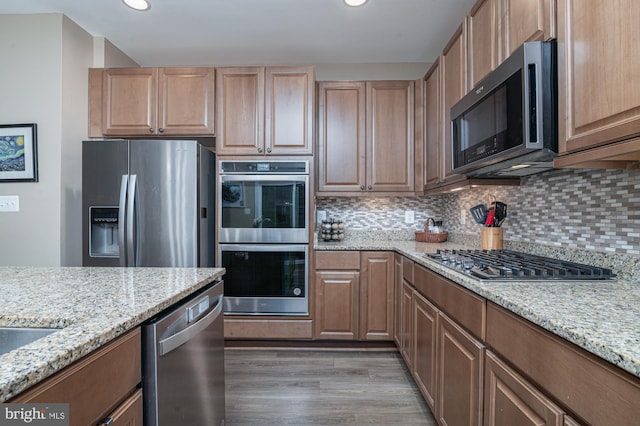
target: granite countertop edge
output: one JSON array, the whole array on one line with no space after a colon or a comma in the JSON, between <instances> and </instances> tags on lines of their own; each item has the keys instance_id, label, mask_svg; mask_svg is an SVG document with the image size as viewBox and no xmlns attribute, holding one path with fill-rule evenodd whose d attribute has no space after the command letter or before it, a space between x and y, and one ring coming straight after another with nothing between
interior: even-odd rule
<instances>
[{"instance_id":1,"label":"granite countertop edge","mask_svg":"<svg viewBox=\"0 0 640 426\"><path fill-rule=\"evenodd\" d=\"M434 252L438 249L457 249L470 247L455 243L422 243L414 241L379 241L314 242L315 251L338 250L358 250L363 251L390 250L401 254L451 280L469 290L558 336L615 365L635 376L640 378L640 337L635 326L640 322L640 282L625 280L569 282L565 281L543 282L481 282L464 274L443 266L425 257L424 253ZM576 305L575 299L580 300L581 304Z\"/></svg>"},{"instance_id":2,"label":"granite countertop edge","mask_svg":"<svg viewBox=\"0 0 640 426\"><path fill-rule=\"evenodd\" d=\"M225 272L224 268L93 268L71 267L35 268L19 267L0 267L0 327L47 327L60 329L51 334L0 356L0 403L7 401L36 384L143 323L150 318L221 277ZM90 295L84 295L76 290L79 285L88 285ZM64 309L52 306L66 298L70 299ZM48 298L47 289L57 293ZM20 300L16 302L11 298L17 295Z\"/></svg>"}]
</instances>

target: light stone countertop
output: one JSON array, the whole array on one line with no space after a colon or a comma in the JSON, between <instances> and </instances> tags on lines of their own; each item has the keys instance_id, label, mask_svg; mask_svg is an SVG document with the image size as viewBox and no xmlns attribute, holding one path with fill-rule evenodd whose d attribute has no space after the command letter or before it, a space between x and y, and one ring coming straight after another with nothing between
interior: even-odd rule
<instances>
[{"instance_id":1,"label":"light stone countertop","mask_svg":"<svg viewBox=\"0 0 640 426\"><path fill-rule=\"evenodd\" d=\"M61 330L0 356L0 402L5 401L100 347L201 288L221 277L226 271L222 268L93 268L71 267L37 268L27 267L0 267L0 327L53 327Z\"/></svg>"},{"instance_id":2,"label":"light stone countertop","mask_svg":"<svg viewBox=\"0 0 640 426\"><path fill-rule=\"evenodd\" d=\"M640 282L635 279L617 279L605 281L564 281L524 282L520 281L482 282L465 274L443 266L425 257L424 253L434 252L438 249L457 249L470 247L447 242L437 244L421 243L414 241L393 241L358 239L354 241L332 242L314 242L315 251L328 250L388 250L397 252L403 255L541 327L640 378ZM554 257L551 252L547 256Z\"/></svg>"}]
</instances>

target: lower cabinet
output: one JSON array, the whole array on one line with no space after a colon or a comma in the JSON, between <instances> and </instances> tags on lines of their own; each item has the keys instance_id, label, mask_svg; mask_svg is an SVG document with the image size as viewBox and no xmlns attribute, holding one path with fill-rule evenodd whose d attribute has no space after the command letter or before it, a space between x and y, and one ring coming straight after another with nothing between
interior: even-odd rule
<instances>
[{"instance_id":1,"label":"lower cabinet","mask_svg":"<svg viewBox=\"0 0 640 426\"><path fill-rule=\"evenodd\" d=\"M437 366L437 382L436 417L439 423L445 425L454 425L469 426L482 424L482 393L484 354L485 349L482 343L465 331L452 320L441 312L438 315Z\"/></svg>"},{"instance_id":2,"label":"lower cabinet","mask_svg":"<svg viewBox=\"0 0 640 426\"><path fill-rule=\"evenodd\" d=\"M320 251L315 253L315 292L314 339L363 340L379 340L390 341L394 339L394 255L390 252Z\"/></svg>"},{"instance_id":3,"label":"lower cabinet","mask_svg":"<svg viewBox=\"0 0 640 426\"><path fill-rule=\"evenodd\" d=\"M138 388L141 381L141 340L140 329L137 328L83 358L9 401L13 403L69 403L70 426L82 426L95 424L128 425L142 425L142 390Z\"/></svg>"},{"instance_id":4,"label":"lower cabinet","mask_svg":"<svg viewBox=\"0 0 640 426\"><path fill-rule=\"evenodd\" d=\"M416 291L412 291L413 311L413 361L411 371L416 383L432 411L435 411L437 353L436 349L438 326L438 312L434 305Z\"/></svg>"},{"instance_id":5,"label":"lower cabinet","mask_svg":"<svg viewBox=\"0 0 640 426\"><path fill-rule=\"evenodd\" d=\"M563 411L528 382L491 352L487 350L485 360L484 426L506 426L517 425L521 426L556 425L563 425L564 415Z\"/></svg>"}]
</instances>

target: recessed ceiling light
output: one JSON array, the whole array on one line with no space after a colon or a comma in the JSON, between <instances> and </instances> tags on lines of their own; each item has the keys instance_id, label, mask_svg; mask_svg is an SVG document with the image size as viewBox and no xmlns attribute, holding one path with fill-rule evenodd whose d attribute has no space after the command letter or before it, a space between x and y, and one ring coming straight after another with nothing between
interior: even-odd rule
<instances>
[{"instance_id":1,"label":"recessed ceiling light","mask_svg":"<svg viewBox=\"0 0 640 426\"><path fill-rule=\"evenodd\" d=\"M150 3L146 0L123 0L124 3L129 7L136 10L141 11L145 11L150 9Z\"/></svg>"},{"instance_id":2,"label":"recessed ceiling light","mask_svg":"<svg viewBox=\"0 0 640 426\"><path fill-rule=\"evenodd\" d=\"M355 7L360 6L366 3L368 1L366 0L344 0L344 3L349 6Z\"/></svg>"}]
</instances>

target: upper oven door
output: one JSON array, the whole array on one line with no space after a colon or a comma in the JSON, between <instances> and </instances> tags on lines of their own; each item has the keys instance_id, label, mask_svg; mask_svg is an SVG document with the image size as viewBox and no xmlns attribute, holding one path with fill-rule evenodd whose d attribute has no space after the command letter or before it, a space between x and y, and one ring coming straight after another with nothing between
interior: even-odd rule
<instances>
[{"instance_id":1,"label":"upper oven door","mask_svg":"<svg viewBox=\"0 0 640 426\"><path fill-rule=\"evenodd\" d=\"M221 225L219 239L220 243L309 243L309 175L266 175L252 174L250 175L220 175L218 192L219 196L218 211Z\"/></svg>"}]
</instances>

